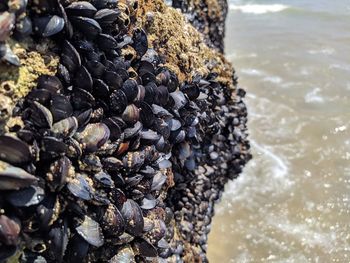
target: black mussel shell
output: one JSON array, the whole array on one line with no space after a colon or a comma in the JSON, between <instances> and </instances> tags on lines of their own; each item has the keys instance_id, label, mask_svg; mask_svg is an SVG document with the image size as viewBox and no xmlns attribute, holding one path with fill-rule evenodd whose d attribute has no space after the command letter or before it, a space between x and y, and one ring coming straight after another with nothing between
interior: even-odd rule
<instances>
[{"instance_id":1,"label":"black mussel shell","mask_svg":"<svg viewBox=\"0 0 350 263\"><path fill-rule=\"evenodd\" d=\"M168 111L164 108L158 105L154 104L152 104L152 110L155 115L160 118L170 118L174 116Z\"/></svg>"},{"instance_id":2,"label":"black mussel shell","mask_svg":"<svg viewBox=\"0 0 350 263\"><path fill-rule=\"evenodd\" d=\"M145 95L144 100L151 105L155 100L157 96L157 87L155 83L151 82L146 85L144 85L145 89Z\"/></svg>"},{"instance_id":3,"label":"black mussel shell","mask_svg":"<svg viewBox=\"0 0 350 263\"><path fill-rule=\"evenodd\" d=\"M62 53L60 57L61 59L60 61L62 65L63 65L67 68L70 73L74 73L81 65L81 60L80 56L78 52L75 48L69 41L65 40L63 44Z\"/></svg>"},{"instance_id":4,"label":"black mussel shell","mask_svg":"<svg viewBox=\"0 0 350 263\"><path fill-rule=\"evenodd\" d=\"M160 62L160 58L158 54L153 48L149 48L145 54L143 55L142 60L142 61L146 61L153 64L154 65L158 65Z\"/></svg>"},{"instance_id":5,"label":"black mussel shell","mask_svg":"<svg viewBox=\"0 0 350 263\"><path fill-rule=\"evenodd\" d=\"M70 85L71 81L71 77L70 74L68 70L64 65L60 64L59 63L57 70L57 75L66 85Z\"/></svg>"},{"instance_id":6,"label":"black mussel shell","mask_svg":"<svg viewBox=\"0 0 350 263\"><path fill-rule=\"evenodd\" d=\"M65 23L65 31L66 37L67 39L71 39L73 36L73 27L71 23L68 19L68 18L67 14L61 2L58 2L57 4L58 8L57 6L58 11L57 11L62 17ZM64 4L66 4L65 2Z\"/></svg>"},{"instance_id":7,"label":"black mussel shell","mask_svg":"<svg viewBox=\"0 0 350 263\"><path fill-rule=\"evenodd\" d=\"M86 215L81 225L79 225L76 229L77 233L83 238L84 238L86 242L93 246L98 247L102 246L104 243L104 237L101 229L98 223Z\"/></svg>"},{"instance_id":8,"label":"black mussel shell","mask_svg":"<svg viewBox=\"0 0 350 263\"><path fill-rule=\"evenodd\" d=\"M74 2L65 8L65 10L68 16L76 16L93 17L97 11L97 10L91 3L84 1L77 1L79 2Z\"/></svg>"},{"instance_id":9,"label":"black mussel shell","mask_svg":"<svg viewBox=\"0 0 350 263\"><path fill-rule=\"evenodd\" d=\"M123 205L121 212L125 221L125 228L127 232L135 236L140 236L142 233L144 225L144 221L141 209L137 203L131 199L128 199Z\"/></svg>"},{"instance_id":10,"label":"black mussel shell","mask_svg":"<svg viewBox=\"0 0 350 263\"><path fill-rule=\"evenodd\" d=\"M175 103L174 107L175 107L176 110L183 108L187 103L188 102L184 94L182 94L184 93L180 91L176 91L171 93L170 94L170 95L173 99Z\"/></svg>"},{"instance_id":11,"label":"black mussel shell","mask_svg":"<svg viewBox=\"0 0 350 263\"><path fill-rule=\"evenodd\" d=\"M120 211L122 209L123 205L127 200L127 198L123 191L118 188L113 188L112 191L111 195L113 202L117 207Z\"/></svg>"},{"instance_id":12,"label":"black mussel shell","mask_svg":"<svg viewBox=\"0 0 350 263\"><path fill-rule=\"evenodd\" d=\"M78 110L92 108L95 104L95 99L93 95L89 92L83 89L77 88L75 90L74 88L73 94L71 98L71 102L74 108Z\"/></svg>"},{"instance_id":13,"label":"black mussel shell","mask_svg":"<svg viewBox=\"0 0 350 263\"><path fill-rule=\"evenodd\" d=\"M180 121L176 119L172 118L173 119L169 119L168 124L170 128L171 131L175 131L181 128L182 125Z\"/></svg>"},{"instance_id":14,"label":"black mussel shell","mask_svg":"<svg viewBox=\"0 0 350 263\"><path fill-rule=\"evenodd\" d=\"M169 97L169 92L166 86L160 85L162 86L158 86L157 99L159 105L163 105L163 106L167 104Z\"/></svg>"},{"instance_id":15,"label":"black mussel shell","mask_svg":"<svg viewBox=\"0 0 350 263\"><path fill-rule=\"evenodd\" d=\"M86 126L84 130L80 132L75 135L76 139L80 142L82 146L85 151L92 152L97 150L106 143L110 136L110 131L108 127L108 126L103 123L91 123Z\"/></svg>"},{"instance_id":16,"label":"black mussel shell","mask_svg":"<svg viewBox=\"0 0 350 263\"><path fill-rule=\"evenodd\" d=\"M76 174L75 177L68 182L67 187L72 194L77 197L84 200L91 200L93 193L91 186L89 183L87 175L83 174Z\"/></svg>"},{"instance_id":17,"label":"black mussel shell","mask_svg":"<svg viewBox=\"0 0 350 263\"><path fill-rule=\"evenodd\" d=\"M149 72L145 72L141 75L140 75L142 80L142 84L145 85L152 82L152 83L156 83L156 77L153 73Z\"/></svg>"},{"instance_id":18,"label":"black mussel shell","mask_svg":"<svg viewBox=\"0 0 350 263\"><path fill-rule=\"evenodd\" d=\"M145 130L141 131L140 136L141 139L144 145L152 145L156 143L160 138L161 136L156 132L152 130L148 129L149 130Z\"/></svg>"},{"instance_id":19,"label":"black mussel shell","mask_svg":"<svg viewBox=\"0 0 350 263\"><path fill-rule=\"evenodd\" d=\"M132 45L139 57L141 57L147 52L148 46L148 41L147 36L144 30L140 28L138 28L134 30L133 35L133 43Z\"/></svg>"},{"instance_id":20,"label":"black mussel shell","mask_svg":"<svg viewBox=\"0 0 350 263\"><path fill-rule=\"evenodd\" d=\"M26 129L22 129L17 132L17 137L21 139L22 140L27 143L32 144L35 138L35 133L33 131Z\"/></svg>"},{"instance_id":21,"label":"black mussel shell","mask_svg":"<svg viewBox=\"0 0 350 263\"><path fill-rule=\"evenodd\" d=\"M190 158L188 158L185 162L185 167L190 171L194 171L196 167L196 163L194 158L192 157Z\"/></svg>"},{"instance_id":22,"label":"black mussel shell","mask_svg":"<svg viewBox=\"0 0 350 263\"><path fill-rule=\"evenodd\" d=\"M138 84L135 80L131 79L127 79L123 84L122 89L125 94L126 95L129 102L133 102L137 96L139 91Z\"/></svg>"},{"instance_id":23,"label":"black mussel shell","mask_svg":"<svg viewBox=\"0 0 350 263\"><path fill-rule=\"evenodd\" d=\"M187 95L190 100L194 100L199 97L200 93L200 90L198 86L196 85L184 85L181 89L181 91Z\"/></svg>"},{"instance_id":24,"label":"black mussel shell","mask_svg":"<svg viewBox=\"0 0 350 263\"><path fill-rule=\"evenodd\" d=\"M31 102L36 101L43 105L49 104L48 103L51 99L51 95L50 91L43 89L34 89L27 95L26 99Z\"/></svg>"},{"instance_id":25,"label":"black mussel shell","mask_svg":"<svg viewBox=\"0 0 350 263\"><path fill-rule=\"evenodd\" d=\"M110 94L110 90L108 86L103 80L99 79L94 79L93 82L93 87L94 85L93 92L94 96L100 98L104 99L108 99Z\"/></svg>"},{"instance_id":26,"label":"black mussel shell","mask_svg":"<svg viewBox=\"0 0 350 263\"><path fill-rule=\"evenodd\" d=\"M21 64L20 60L17 55L15 55L11 48L8 45L4 44L1 43L0 46L0 62L3 61L7 62L12 65L16 66L20 66Z\"/></svg>"},{"instance_id":27,"label":"black mussel shell","mask_svg":"<svg viewBox=\"0 0 350 263\"><path fill-rule=\"evenodd\" d=\"M81 159L79 162L79 167L80 171L93 172L100 172L102 169L102 165L99 157L93 154L88 154L81 158Z\"/></svg>"},{"instance_id":28,"label":"black mussel shell","mask_svg":"<svg viewBox=\"0 0 350 263\"><path fill-rule=\"evenodd\" d=\"M5 245L8 246L14 246L18 244L18 239L21 228L21 226L17 220L14 220L10 218L5 215L0 215L0 242Z\"/></svg>"},{"instance_id":29,"label":"black mussel shell","mask_svg":"<svg viewBox=\"0 0 350 263\"><path fill-rule=\"evenodd\" d=\"M0 262L6 262L6 260L15 255L17 251L17 246L8 246L4 245L0 247Z\"/></svg>"},{"instance_id":30,"label":"black mussel shell","mask_svg":"<svg viewBox=\"0 0 350 263\"><path fill-rule=\"evenodd\" d=\"M143 178L144 176L142 174L138 174L136 175L131 177L127 177L125 180L126 185L127 187L125 188L129 189L139 184Z\"/></svg>"},{"instance_id":31,"label":"black mussel shell","mask_svg":"<svg viewBox=\"0 0 350 263\"><path fill-rule=\"evenodd\" d=\"M71 263L75 263L85 258L88 252L90 246L88 242L86 242L84 238L82 238L79 234L78 234L73 235L69 240L69 241L66 254L64 258L65 261Z\"/></svg>"},{"instance_id":32,"label":"black mussel shell","mask_svg":"<svg viewBox=\"0 0 350 263\"><path fill-rule=\"evenodd\" d=\"M167 178L167 176L160 172L158 172L158 174L157 172L153 178L152 185L151 187L152 191L159 191L162 187L165 182L166 182Z\"/></svg>"},{"instance_id":33,"label":"black mussel shell","mask_svg":"<svg viewBox=\"0 0 350 263\"><path fill-rule=\"evenodd\" d=\"M92 4L97 8L100 9L105 8L114 9L118 7L118 1L116 0L92 0Z\"/></svg>"},{"instance_id":34,"label":"black mussel shell","mask_svg":"<svg viewBox=\"0 0 350 263\"><path fill-rule=\"evenodd\" d=\"M162 71L156 76L157 82L158 85L162 85L167 86L169 82L170 78L170 72L168 70L164 70Z\"/></svg>"},{"instance_id":35,"label":"black mussel shell","mask_svg":"<svg viewBox=\"0 0 350 263\"><path fill-rule=\"evenodd\" d=\"M93 42L84 39L74 40L74 45L80 53L82 53L86 55L92 52L94 52L95 48L94 47Z\"/></svg>"},{"instance_id":36,"label":"black mussel shell","mask_svg":"<svg viewBox=\"0 0 350 263\"><path fill-rule=\"evenodd\" d=\"M26 143L14 137L5 135L1 135L3 136L0 136L0 160L13 164L23 164L28 162L31 161L32 157L29 147Z\"/></svg>"},{"instance_id":37,"label":"black mussel shell","mask_svg":"<svg viewBox=\"0 0 350 263\"><path fill-rule=\"evenodd\" d=\"M77 118L78 122L78 126L80 127L84 127L87 123L88 124L92 116L92 109L89 109L79 113L76 118Z\"/></svg>"},{"instance_id":38,"label":"black mussel shell","mask_svg":"<svg viewBox=\"0 0 350 263\"><path fill-rule=\"evenodd\" d=\"M16 39L17 40L22 40L32 34L33 28L31 19L29 17L25 17L20 20L20 21L16 23L16 27L14 32L13 35Z\"/></svg>"},{"instance_id":39,"label":"black mussel shell","mask_svg":"<svg viewBox=\"0 0 350 263\"><path fill-rule=\"evenodd\" d=\"M152 177L154 176L156 172L155 169L150 166L144 166L146 167L142 167L144 168L139 171L139 172L145 176L145 177L150 178L148 177Z\"/></svg>"},{"instance_id":40,"label":"black mussel shell","mask_svg":"<svg viewBox=\"0 0 350 263\"><path fill-rule=\"evenodd\" d=\"M77 158L81 157L82 153L82 150L80 145L78 141L73 138L69 137L70 138L66 138L65 143L66 144L68 148L66 154L69 158Z\"/></svg>"},{"instance_id":41,"label":"black mussel shell","mask_svg":"<svg viewBox=\"0 0 350 263\"><path fill-rule=\"evenodd\" d=\"M105 9L98 10L94 17L94 18L102 27L111 25L112 24L118 19L120 13L119 12L115 10L109 9L103 8ZM102 0L101 2L103 2Z\"/></svg>"},{"instance_id":42,"label":"black mussel shell","mask_svg":"<svg viewBox=\"0 0 350 263\"><path fill-rule=\"evenodd\" d=\"M16 17L15 15L11 13L6 11L7 12L2 12L0 18L0 42L6 41L7 39L10 35L15 25L15 21Z\"/></svg>"},{"instance_id":43,"label":"black mussel shell","mask_svg":"<svg viewBox=\"0 0 350 263\"><path fill-rule=\"evenodd\" d=\"M142 201L141 204L141 206L140 206L142 209L149 210L154 208L157 204L157 200L155 199L150 199L145 197Z\"/></svg>"},{"instance_id":44,"label":"black mussel shell","mask_svg":"<svg viewBox=\"0 0 350 263\"><path fill-rule=\"evenodd\" d=\"M70 137L74 135L78 128L78 121L76 117L69 117L67 118L55 123L52 127L52 130L55 134L62 135L65 137Z\"/></svg>"},{"instance_id":45,"label":"black mussel shell","mask_svg":"<svg viewBox=\"0 0 350 263\"><path fill-rule=\"evenodd\" d=\"M49 109L48 109L43 105L39 103L36 101L35 100L31 106L33 110L31 116L31 120L33 123L35 125L40 128L51 128L53 123L53 116Z\"/></svg>"},{"instance_id":46,"label":"black mussel shell","mask_svg":"<svg viewBox=\"0 0 350 263\"><path fill-rule=\"evenodd\" d=\"M168 140L165 140L163 136L161 136L161 137L158 141L155 146L158 151L166 153L170 151L172 146L170 144Z\"/></svg>"},{"instance_id":47,"label":"black mussel shell","mask_svg":"<svg viewBox=\"0 0 350 263\"><path fill-rule=\"evenodd\" d=\"M153 125L155 130L165 138L163 139L168 139L170 135L170 128L167 122L166 122L161 118L157 118L155 121L154 125Z\"/></svg>"},{"instance_id":48,"label":"black mussel shell","mask_svg":"<svg viewBox=\"0 0 350 263\"><path fill-rule=\"evenodd\" d=\"M67 223L66 219L62 224L58 224L58 225L52 228L48 234L49 241L49 245L48 254L49 254L51 259L54 259L54 261L59 263L63 261L63 257L65 253L67 247L69 235Z\"/></svg>"},{"instance_id":49,"label":"black mussel shell","mask_svg":"<svg viewBox=\"0 0 350 263\"><path fill-rule=\"evenodd\" d=\"M100 49L106 51L108 51L112 49L116 49L117 47L117 42L112 36L105 34L102 34L98 35L96 42Z\"/></svg>"},{"instance_id":50,"label":"black mussel shell","mask_svg":"<svg viewBox=\"0 0 350 263\"><path fill-rule=\"evenodd\" d=\"M119 139L122 133L122 132L121 128L118 123L115 119L116 118L111 117L110 118L104 119L103 122L104 123L107 125L110 130L111 134L110 133L110 138L113 142L114 141L118 139Z\"/></svg>"},{"instance_id":51,"label":"black mussel shell","mask_svg":"<svg viewBox=\"0 0 350 263\"><path fill-rule=\"evenodd\" d=\"M48 184L52 191L58 191L62 189L66 182L68 177L70 176L72 166L71 161L65 156L57 160L50 165L50 169L48 173L47 172L48 180Z\"/></svg>"},{"instance_id":52,"label":"black mussel shell","mask_svg":"<svg viewBox=\"0 0 350 263\"><path fill-rule=\"evenodd\" d=\"M46 136L42 138L41 145L41 149L43 152L42 156L40 156L44 158L53 157L58 157L65 154L67 151L67 145L61 140L57 138L50 136ZM49 154L49 156L47 155L45 154Z\"/></svg>"},{"instance_id":53,"label":"black mussel shell","mask_svg":"<svg viewBox=\"0 0 350 263\"><path fill-rule=\"evenodd\" d=\"M104 74L105 70L105 66L103 64L96 60L93 60L86 62L86 66L88 70L94 78L101 79L103 74Z\"/></svg>"},{"instance_id":54,"label":"black mussel shell","mask_svg":"<svg viewBox=\"0 0 350 263\"><path fill-rule=\"evenodd\" d=\"M136 250L136 254L140 255L144 257L155 257L158 255L157 250L155 247L144 239L139 237L135 239L133 243L133 248L135 252Z\"/></svg>"},{"instance_id":55,"label":"black mussel shell","mask_svg":"<svg viewBox=\"0 0 350 263\"><path fill-rule=\"evenodd\" d=\"M143 60L139 63L138 72L141 76L144 73L149 72L153 74L155 74L155 70L153 65L152 63L145 60Z\"/></svg>"},{"instance_id":56,"label":"black mussel shell","mask_svg":"<svg viewBox=\"0 0 350 263\"><path fill-rule=\"evenodd\" d=\"M140 116L140 110L136 105L132 104L128 105L122 114L122 118L125 122L130 124L134 124L139 120Z\"/></svg>"},{"instance_id":57,"label":"black mussel shell","mask_svg":"<svg viewBox=\"0 0 350 263\"><path fill-rule=\"evenodd\" d=\"M93 82L91 75L87 69L83 66L81 66L77 71L74 78L73 82L75 87L87 90L88 92L92 92Z\"/></svg>"},{"instance_id":58,"label":"black mussel shell","mask_svg":"<svg viewBox=\"0 0 350 263\"><path fill-rule=\"evenodd\" d=\"M184 130L179 129L179 130L172 132L171 133L170 137L170 141L174 142L172 143L174 144L182 142L185 140L186 134Z\"/></svg>"},{"instance_id":59,"label":"black mussel shell","mask_svg":"<svg viewBox=\"0 0 350 263\"><path fill-rule=\"evenodd\" d=\"M54 15L53 16L49 16L37 17L33 19L34 27L34 32L40 36L43 37L49 37L54 35L58 33L63 29L65 24L64 19L58 16Z\"/></svg>"},{"instance_id":60,"label":"black mussel shell","mask_svg":"<svg viewBox=\"0 0 350 263\"><path fill-rule=\"evenodd\" d=\"M123 79L116 73L115 72L106 70L103 76L103 79L113 91L114 90L121 88L123 84Z\"/></svg>"},{"instance_id":61,"label":"black mussel shell","mask_svg":"<svg viewBox=\"0 0 350 263\"><path fill-rule=\"evenodd\" d=\"M151 106L145 102L141 102L140 105L140 118L143 124L144 122L145 126L146 127L151 127L153 124L155 120L155 117Z\"/></svg>"},{"instance_id":62,"label":"black mussel shell","mask_svg":"<svg viewBox=\"0 0 350 263\"><path fill-rule=\"evenodd\" d=\"M158 166L161 169L168 169L172 167L172 165L171 161L170 161L167 159L159 159Z\"/></svg>"},{"instance_id":63,"label":"black mussel shell","mask_svg":"<svg viewBox=\"0 0 350 263\"><path fill-rule=\"evenodd\" d=\"M168 249L170 246L168 242L167 242L165 238L160 239L157 243L157 247L161 249Z\"/></svg>"},{"instance_id":64,"label":"black mussel shell","mask_svg":"<svg viewBox=\"0 0 350 263\"><path fill-rule=\"evenodd\" d=\"M30 186L30 187L19 190L9 193L6 195L6 199L12 206L19 207L27 207L38 204L43 200L45 195L44 191L45 190L38 186Z\"/></svg>"},{"instance_id":65,"label":"black mussel shell","mask_svg":"<svg viewBox=\"0 0 350 263\"><path fill-rule=\"evenodd\" d=\"M125 94L122 90L117 90L113 92L110 97L110 107L113 112L117 113L121 113L126 109L127 105L127 98Z\"/></svg>"},{"instance_id":66,"label":"black mussel shell","mask_svg":"<svg viewBox=\"0 0 350 263\"><path fill-rule=\"evenodd\" d=\"M178 148L178 158L181 160L186 160L189 156L190 158L191 152L191 148L189 143L185 141L186 142L181 143Z\"/></svg>"},{"instance_id":67,"label":"black mussel shell","mask_svg":"<svg viewBox=\"0 0 350 263\"><path fill-rule=\"evenodd\" d=\"M68 97L64 95L56 94L58 95L52 96L52 99L50 107L51 113L52 113L54 122L57 122L63 119L70 117L73 113L73 108L70 101L69 97Z\"/></svg>"},{"instance_id":68,"label":"black mussel shell","mask_svg":"<svg viewBox=\"0 0 350 263\"><path fill-rule=\"evenodd\" d=\"M105 211L102 218L102 222L101 226L106 236L117 236L121 235L124 231L124 227L125 223L124 224L124 219L118 208L111 204L105 209Z\"/></svg>"},{"instance_id":69,"label":"black mussel shell","mask_svg":"<svg viewBox=\"0 0 350 263\"><path fill-rule=\"evenodd\" d=\"M110 175L104 171L97 172L94 176L95 181L102 187L109 188L114 188L114 183Z\"/></svg>"},{"instance_id":70,"label":"black mussel shell","mask_svg":"<svg viewBox=\"0 0 350 263\"><path fill-rule=\"evenodd\" d=\"M108 262L111 263L136 263L135 259L135 255L133 251L130 246L125 246L118 250L117 254L112 257Z\"/></svg>"},{"instance_id":71,"label":"black mussel shell","mask_svg":"<svg viewBox=\"0 0 350 263\"><path fill-rule=\"evenodd\" d=\"M115 64L110 60L106 59L107 60L103 61L103 63L108 71L116 72L117 74L117 70L118 70ZM125 81L124 78L123 81Z\"/></svg>"},{"instance_id":72,"label":"black mussel shell","mask_svg":"<svg viewBox=\"0 0 350 263\"><path fill-rule=\"evenodd\" d=\"M174 72L170 71L169 70L170 76L169 81L167 85L168 88L170 93L176 91L176 90L179 85L179 81L176 74Z\"/></svg>"},{"instance_id":73,"label":"black mussel shell","mask_svg":"<svg viewBox=\"0 0 350 263\"><path fill-rule=\"evenodd\" d=\"M95 39L102 31L102 30L98 22L95 20L91 18L80 16L71 16L70 19L74 27L75 27L82 32L87 39Z\"/></svg>"},{"instance_id":74,"label":"black mussel shell","mask_svg":"<svg viewBox=\"0 0 350 263\"><path fill-rule=\"evenodd\" d=\"M7 47L5 43L0 43L0 62L5 55L6 55Z\"/></svg>"},{"instance_id":75,"label":"black mussel shell","mask_svg":"<svg viewBox=\"0 0 350 263\"><path fill-rule=\"evenodd\" d=\"M124 35L121 42L118 42L118 48L123 48L133 43L132 37L131 37L128 35Z\"/></svg>"},{"instance_id":76,"label":"black mussel shell","mask_svg":"<svg viewBox=\"0 0 350 263\"><path fill-rule=\"evenodd\" d=\"M128 71L122 68L118 68L116 71L117 74L120 75L123 80L124 81L125 81L129 78L129 74Z\"/></svg>"},{"instance_id":77,"label":"black mussel shell","mask_svg":"<svg viewBox=\"0 0 350 263\"><path fill-rule=\"evenodd\" d=\"M55 214L56 213L58 212L57 209L60 209L58 201L55 196L50 195L45 197L45 198L36 208L37 215L40 223L40 228L45 231L49 229L49 228L54 222L57 218Z\"/></svg>"},{"instance_id":78,"label":"black mussel shell","mask_svg":"<svg viewBox=\"0 0 350 263\"><path fill-rule=\"evenodd\" d=\"M143 127L142 123L138 121L138 122L135 123L133 127L125 129L124 131L125 139L129 139L132 138L140 133Z\"/></svg>"},{"instance_id":79,"label":"black mussel shell","mask_svg":"<svg viewBox=\"0 0 350 263\"><path fill-rule=\"evenodd\" d=\"M4 162L0 161L0 190L19 190L17 189L28 187L33 184L37 182L38 180L36 177L28 173L24 170L20 168L12 166Z\"/></svg>"},{"instance_id":80,"label":"black mussel shell","mask_svg":"<svg viewBox=\"0 0 350 263\"><path fill-rule=\"evenodd\" d=\"M142 102L144 100L146 91L144 86L142 85L138 85L138 90L137 95L135 99L136 102Z\"/></svg>"}]
</instances>

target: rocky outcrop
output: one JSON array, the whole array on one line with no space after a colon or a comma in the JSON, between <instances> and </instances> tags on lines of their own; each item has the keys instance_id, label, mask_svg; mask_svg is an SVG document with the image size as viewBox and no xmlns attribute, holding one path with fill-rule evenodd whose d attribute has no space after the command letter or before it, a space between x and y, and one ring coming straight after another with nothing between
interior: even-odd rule
<instances>
[{"instance_id":1,"label":"rocky outcrop","mask_svg":"<svg viewBox=\"0 0 350 263\"><path fill-rule=\"evenodd\" d=\"M175 8L180 8L186 17L196 29L204 35L207 45L216 49L223 53L224 49L225 22L228 9L227 0L205 0L195 1L177 0L173 0L171 5Z\"/></svg>"},{"instance_id":2,"label":"rocky outcrop","mask_svg":"<svg viewBox=\"0 0 350 263\"><path fill-rule=\"evenodd\" d=\"M40 203L36 203L30 208L17 208L4 196L10 191L14 193L18 190L10 188L0 194L1 217L0 224L22 222L19 233L14 234L10 241L0 233L0 252L6 250L14 253L13 260L26 256L43 257L49 262L64 260L78 247L87 245L88 249L81 255L82 259L101 262L105 261L118 262L118 258L127 256L138 262L206 262L206 245L215 203L220 197L226 182L238 176L250 156L246 130L247 112L243 100L245 92L237 87L233 67L222 55L224 27L227 6L225 1L195 2L174 1L173 6L181 8L188 15L184 16L179 9L175 9L158 0L130 0L115 6L119 18L112 23L118 24L119 38L114 35L117 46L114 54L100 42L94 39L87 39L92 43L94 52L101 52L116 65L125 67L129 79L134 73L139 75L138 84L145 86L153 81L163 93L156 93L154 98L146 93L143 98L148 103L165 107L167 111L153 109L151 121L160 124L148 124L142 114L147 109L138 97L127 102L141 109L141 122L145 128L155 130L167 146L159 147L159 141L154 145L153 139L140 139L141 134L125 137L135 123L110 107L119 108L122 99L117 91L122 88L113 86L115 82L107 83L111 91L107 106L108 110L99 104L86 106L83 102L91 95L85 95L82 105L76 104L75 95L77 74L72 67L67 73L73 82L67 83L61 64L67 66L62 54L76 55L60 40L64 37L74 44L81 57L81 63L87 67L93 78L108 82L104 77L95 75L87 64L91 58L78 43L86 38L85 34L69 37L69 27L66 19L65 26L59 37L38 38L37 32L20 41L7 40L8 46L20 60L21 66L12 66L3 58L0 67L0 134L6 134L0 141L0 147L10 140L5 136L21 137L18 132L25 129L37 132L36 143L28 142L32 155L30 163L19 164L0 154L0 161L15 165L37 177L46 197L54 195L59 205L45 230L51 229L49 237L38 229L28 229L33 219L26 216L27 211L36 210ZM63 84L63 89L58 92L72 99L75 113L71 115L79 119L80 108L91 107L95 115L101 107L102 115L93 116L86 121L92 124L113 117L122 118L126 123L126 127L119 126L121 135L111 128L111 122L107 123L110 130L119 140L103 141L117 148L107 154L92 154L82 146L82 156L76 157L64 152L47 160L48 164L52 163L48 171L41 158L46 154L42 136L56 136L58 140L67 143L67 139L53 134L46 128L40 127L43 121L36 121L27 113L43 108L30 106L32 102L25 96L38 86L38 78L43 75L50 76L58 75ZM113 185L120 190L99 188L94 169L102 169L112 174ZM87 183L90 192L107 194L107 201L75 194L77 181ZM52 186L51 177L58 164L63 170L62 162L69 166L67 177L58 188ZM113 235L107 215L119 215L119 212L111 213L115 211L121 211L124 226ZM28 236L45 245L45 250L35 251ZM149 154L148 148L152 146L152 157L139 163L139 157ZM170 127L173 119L182 126L170 129L170 137L165 130ZM107 3L109 9L114 1L93 0L92 4ZM89 236L85 225L93 226L94 238ZM66 200L73 200L80 208L71 206ZM98 100L95 89L95 79L91 93ZM32 6L28 15L38 16ZM72 1L61 1L63 7L67 7ZM64 238L64 242L58 244L58 235ZM166 86L169 92L163 91L159 86ZM100 164L91 168L92 160ZM0 166L0 174L4 175L4 166ZM104 239L91 241L101 235ZM181 97L177 102L174 92ZM78 129L87 129L84 123ZM101 218L96 211L106 215ZM163 79L163 72L170 75ZM0 9L12 8L0 5ZM143 230L135 230L134 224ZM142 216L137 213L141 206ZM150 73L147 77L142 76L145 72ZM152 168L151 176L147 166ZM74 138L82 138L78 133ZM78 217L82 213L86 219ZM75 219L70 221L67 216ZM129 222L130 214L133 219Z\"/></svg>"}]
</instances>

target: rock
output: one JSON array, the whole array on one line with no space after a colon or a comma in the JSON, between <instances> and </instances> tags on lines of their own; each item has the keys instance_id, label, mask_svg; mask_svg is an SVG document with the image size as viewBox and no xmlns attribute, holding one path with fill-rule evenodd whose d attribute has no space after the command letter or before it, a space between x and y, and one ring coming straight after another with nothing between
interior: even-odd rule
<instances>
[{"instance_id":1,"label":"rock","mask_svg":"<svg viewBox=\"0 0 350 263\"><path fill-rule=\"evenodd\" d=\"M24 141L30 149L30 163L21 164L21 168L39 178L39 186L45 189L44 200L34 208L50 230L50 239L41 235L41 229L28 231L20 240L29 250L40 245L50 248L42 256L65 262L71 254L95 262L129 258L137 261L156 254L168 262L206 262L207 237L214 212L214 203L219 199L227 181L237 177L246 163L251 158L246 128L247 112L243 99L245 91L238 89L233 67L223 56L224 22L227 10L226 1L198 2L174 0L171 7L159 0L144 0L115 3L111 1L105 6L98 1L76 3L61 0L60 14L69 4L67 15L80 11L87 16L71 18L75 34L72 40L69 24L63 29L64 18L48 16L40 21L44 26L35 29L36 34L60 34L55 38L28 37L18 42L8 38L7 43L22 64L18 67L0 61L0 135L7 133ZM59 77L64 86L56 85L55 78L47 92L38 92L38 102L32 103L26 95L37 87L37 78L43 75ZM33 219L7 203L4 193L0 192L0 204L6 203L4 213L16 216L21 220L23 229L30 227ZM117 26L123 39L113 38L111 25ZM90 122L100 128L78 133ZM59 130L51 130L53 121L63 120ZM117 17L113 11L96 11L104 7L120 9ZM41 4L34 2L31 11L40 13ZM114 62L108 63L96 52L101 52ZM18 251L15 258L28 256L26 252ZM153 74L154 67L165 75ZM94 172L97 159L99 176ZM153 123L160 124L153 132ZM49 20L56 23L47 28ZM118 229L115 234L107 229ZM66 41L57 41L62 36ZM33 130L34 134L23 127Z\"/></svg>"}]
</instances>

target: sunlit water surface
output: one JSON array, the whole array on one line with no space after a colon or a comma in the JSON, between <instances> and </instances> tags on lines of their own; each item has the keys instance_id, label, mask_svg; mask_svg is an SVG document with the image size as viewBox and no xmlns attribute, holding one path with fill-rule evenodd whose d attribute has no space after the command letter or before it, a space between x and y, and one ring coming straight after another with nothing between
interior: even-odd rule
<instances>
[{"instance_id":1,"label":"sunlit water surface","mask_svg":"<svg viewBox=\"0 0 350 263\"><path fill-rule=\"evenodd\" d=\"M240 86L247 90L246 102L249 110L249 128L253 157L240 177L227 185L222 200L216 207L216 215L213 220L212 229L209 239L208 256L211 263L242 262L350 262L350 76L350 1L345 0L325 1L300 0L288 1L231 1L226 34L226 54L236 69Z\"/></svg>"}]
</instances>

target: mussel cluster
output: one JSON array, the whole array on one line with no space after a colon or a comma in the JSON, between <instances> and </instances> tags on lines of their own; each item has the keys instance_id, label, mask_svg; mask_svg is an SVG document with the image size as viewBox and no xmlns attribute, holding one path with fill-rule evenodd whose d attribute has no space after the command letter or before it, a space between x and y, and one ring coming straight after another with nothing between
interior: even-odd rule
<instances>
[{"instance_id":1,"label":"mussel cluster","mask_svg":"<svg viewBox=\"0 0 350 263\"><path fill-rule=\"evenodd\" d=\"M223 54L224 50L225 22L228 10L227 0L216 0L214 4L204 0L195 1L187 0L170 0L171 6L175 8L179 8L186 16L189 22L200 32L204 34L205 41L209 46L215 48Z\"/></svg>"},{"instance_id":2,"label":"mussel cluster","mask_svg":"<svg viewBox=\"0 0 350 263\"><path fill-rule=\"evenodd\" d=\"M132 27L138 5L136 0L126 4L112 0L70 1L36 0L29 3L25 0L11 0L1 5L0 25L3 29L9 13L12 18L8 32L22 29L14 22L30 24L32 30L24 30L38 40L49 37L55 42L60 60L56 76L43 75L39 77L36 88L17 103L12 116L21 120L9 128L9 134L0 135L0 261L15 257L21 262L73 262L79 260L85 262L181 262L184 255L184 242L189 242L201 249L201 258L205 261L206 239L213 210L213 201L219 198L220 190L229 178L239 173L250 155L242 152L248 149L245 132L246 108L240 100L245 94L240 89L234 102L230 90L216 81L217 74L211 73L206 76L196 75L191 80L180 83L175 73L162 65L163 61L156 51L148 47L147 33L141 28ZM18 66L5 55L2 59ZM11 7L13 2L17 3L17 10ZM174 188L167 196L169 187Z\"/></svg>"},{"instance_id":3,"label":"mussel cluster","mask_svg":"<svg viewBox=\"0 0 350 263\"><path fill-rule=\"evenodd\" d=\"M13 65L18 66L20 65L20 60L13 52L7 44L6 41L10 38L11 34L15 39L20 40L28 36L32 33L32 23L30 19L26 16L27 0L12 0L8 1L1 1L0 4L0 61L5 61Z\"/></svg>"}]
</instances>

